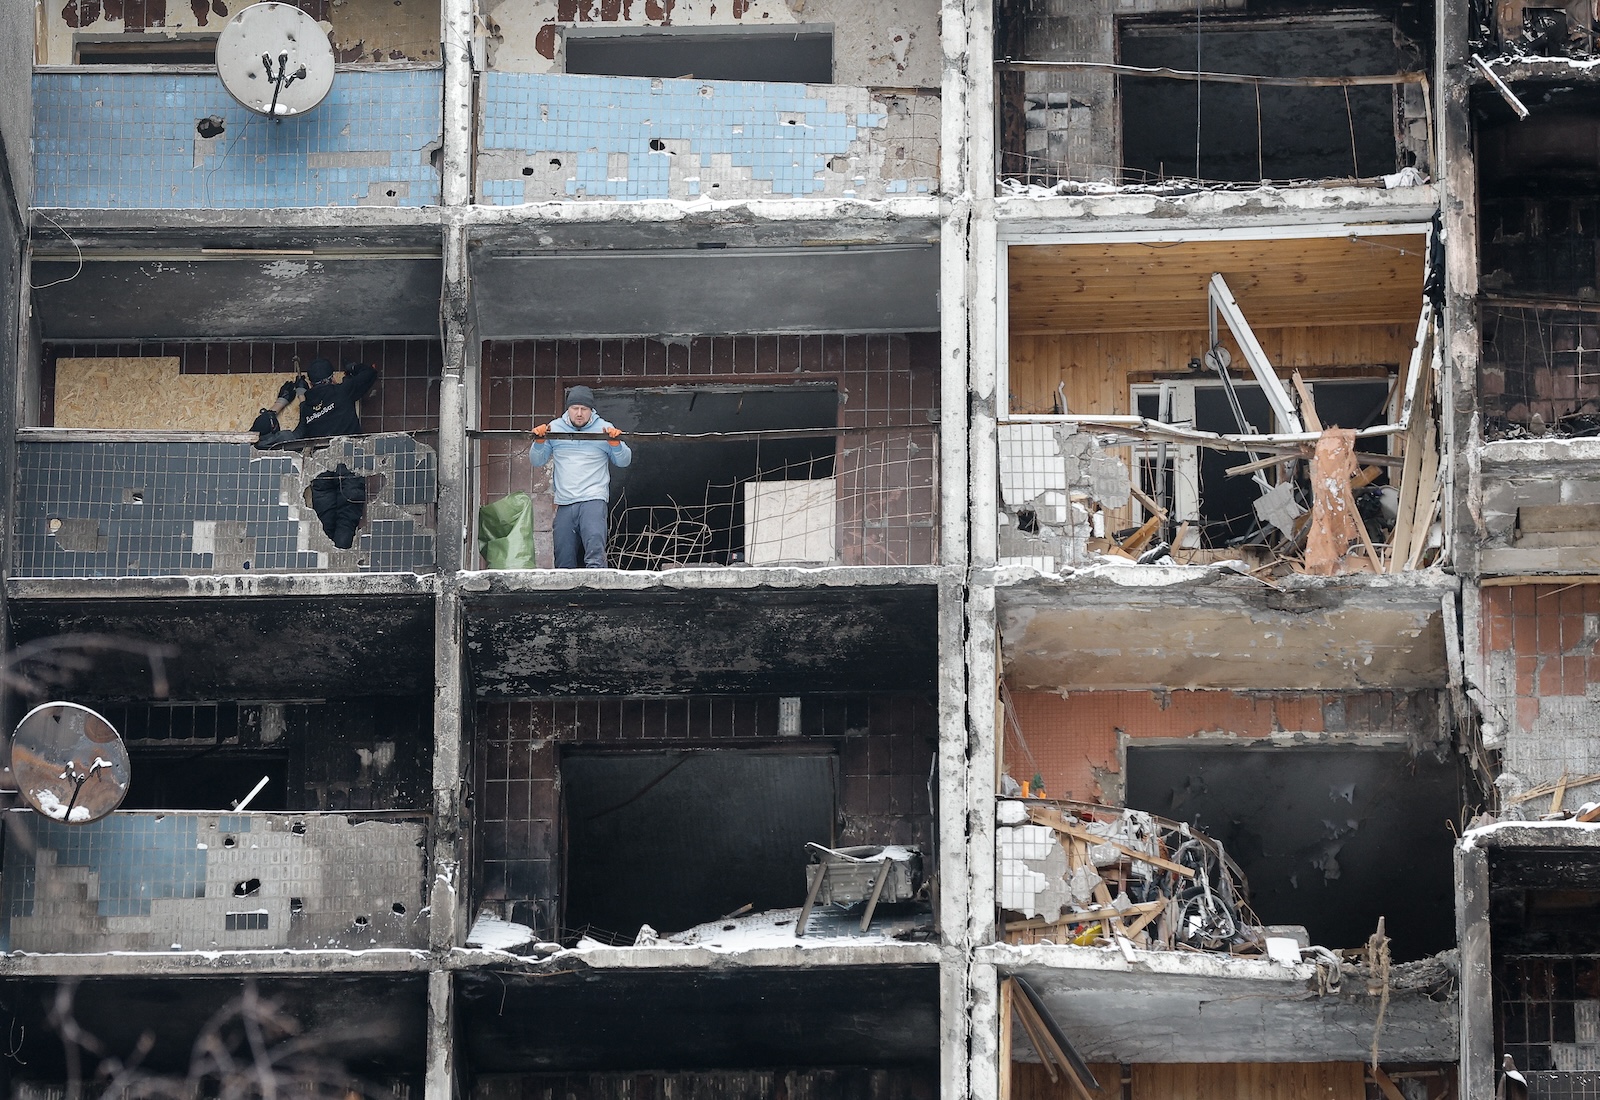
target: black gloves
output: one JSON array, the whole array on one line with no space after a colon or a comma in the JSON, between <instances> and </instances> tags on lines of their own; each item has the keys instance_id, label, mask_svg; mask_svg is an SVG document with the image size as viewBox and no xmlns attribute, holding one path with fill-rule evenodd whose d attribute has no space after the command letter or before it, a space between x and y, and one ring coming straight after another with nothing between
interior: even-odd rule
<instances>
[{"instance_id":1,"label":"black gloves","mask_svg":"<svg viewBox=\"0 0 1600 1100\"><path fill-rule=\"evenodd\" d=\"M281 401L288 402L292 401L296 396L297 390L295 381L286 381L281 385L276 398Z\"/></svg>"}]
</instances>

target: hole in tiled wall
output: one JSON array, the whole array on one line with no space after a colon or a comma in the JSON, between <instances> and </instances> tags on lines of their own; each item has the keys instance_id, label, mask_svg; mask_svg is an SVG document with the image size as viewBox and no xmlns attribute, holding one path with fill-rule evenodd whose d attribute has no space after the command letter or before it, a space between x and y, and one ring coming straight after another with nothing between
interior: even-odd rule
<instances>
[{"instance_id":1,"label":"hole in tiled wall","mask_svg":"<svg viewBox=\"0 0 1600 1100\"><path fill-rule=\"evenodd\" d=\"M354 923L355 928L359 930L367 928L369 924L369 918L365 916L359 916L355 918Z\"/></svg>"},{"instance_id":2,"label":"hole in tiled wall","mask_svg":"<svg viewBox=\"0 0 1600 1100\"><path fill-rule=\"evenodd\" d=\"M657 138L652 138L649 143L650 150L656 152L661 152L666 150L666 146L664 141Z\"/></svg>"},{"instance_id":3,"label":"hole in tiled wall","mask_svg":"<svg viewBox=\"0 0 1600 1100\"><path fill-rule=\"evenodd\" d=\"M237 846L237 839L232 836L226 836L223 841L223 847L231 849Z\"/></svg>"},{"instance_id":4,"label":"hole in tiled wall","mask_svg":"<svg viewBox=\"0 0 1600 1100\"><path fill-rule=\"evenodd\" d=\"M290 913L298 913L302 912L304 908L302 898L295 897L290 899L289 906Z\"/></svg>"},{"instance_id":5,"label":"hole in tiled wall","mask_svg":"<svg viewBox=\"0 0 1600 1100\"><path fill-rule=\"evenodd\" d=\"M403 903L396 902L391 906L393 914L403 916L406 912L406 908Z\"/></svg>"},{"instance_id":6,"label":"hole in tiled wall","mask_svg":"<svg viewBox=\"0 0 1600 1100\"><path fill-rule=\"evenodd\" d=\"M531 176L535 173L532 167L525 167L521 170L521 174L525 176Z\"/></svg>"},{"instance_id":7,"label":"hole in tiled wall","mask_svg":"<svg viewBox=\"0 0 1600 1100\"><path fill-rule=\"evenodd\" d=\"M200 138L211 139L221 136L225 131L225 124L223 118L216 116L209 116L197 120L196 132Z\"/></svg>"},{"instance_id":8,"label":"hole in tiled wall","mask_svg":"<svg viewBox=\"0 0 1600 1100\"><path fill-rule=\"evenodd\" d=\"M144 493L143 489L129 488L124 489L123 502L126 504L142 504L144 501Z\"/></svg>"},{"instance_id":9,"label":"hole in tiled wall","mask_svg":"<svg viewBox=\"0 0 1600 1100\"><path fill-rule=\"evenodd\" d=\"M562 167L562 161L558 158L552 158L549 163L549 167L558 169Z\"/></svg>"},{"instance_id":10,"label":"hole in tiled wall","mask_svg":"<svg viewBox=\"0 0 1600 1100\"><path fill-rule=\"evenodd\" d=\"M291 826L291 833L295 835L305 835L306 831L306 823L296 821Z\"/></svg>"},{"instance_id":11,"label":"hole in tiled wall","mask_svg":"<svg viewBox=\"0 0 1600 1100\"><path fill-rule=\"evenodd\" d=\"M245 897L252 896L259 892L261 887L261 883L259 879L253 878L236 883L233 893L237 897Z\"/></svg>"},{"instance_id":12,"label":"hole in tiled wall","mask_svg":"<svg viewBox=\"0 0 1600 1100\"><path fill-rule=\"evenodd\" d=\"M1039 528L1036 512L1026 509L1019 509L1017 516L1018 529L1023 533L1036 534Z\"/></svg>"}]
</instances>

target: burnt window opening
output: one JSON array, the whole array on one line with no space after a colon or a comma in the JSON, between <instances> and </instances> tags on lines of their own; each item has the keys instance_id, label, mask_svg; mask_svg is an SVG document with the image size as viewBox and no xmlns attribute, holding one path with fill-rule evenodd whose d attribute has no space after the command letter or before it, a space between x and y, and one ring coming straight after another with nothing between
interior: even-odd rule
<instances>
[{"instance_id":1,"label":"burnt window opening","mask_svg":"<svg viewBox=\"0 0 1600 1100\"><path fill-rule=\"evenodd\" d=\"M1252 476L1229 476L1229 470L1253 461L1249 453L1169 445L1164 469L1157 471L1160 448L1147 444L1137 451L1140 487L1154 499L1167 501L1175 524L1190 521L1202 547L1217 548L1249 541L1264 533L1264 525L1253 509L1262 489ZM1310 382L1316 411L1323 426L1359 429L1387 421L1393 383L1387 378L1317 380ZM1175 404L1168 419L1210 432L1235 435L1242 432L1220 381L1194 382L1169 383ZM1385 471L1357 495L1373 541L1385 543L1392 524L1379 497L1389 480ZM1247 422L1259 433L1274 430L1274 415L1260 385L1236 380L1233 387ZM1140 385L1133 396L1137 415L1160 420L1160 387ZM1387 438L1357 439L1358 454L1388 454ZM1309 503L1311 494L1304 464L1298 472L1300 501ZM1278 476L1277 467L1266 472L1269 482Z\"/></svg>"},{"instance_id":2,"label":"burnt window opening","mask_svg":"<svg viewBox=\"0 0 1600 1100\"><path fill-rule=\"evenodd\" d=\"M1591 861L1578 851L1553 849L1491 850L1489 870L1489 923L1497 1066L1507 1054L1543 1094L1565 1095L1593 1072L1582 1073L1600 1054L1600 886Z\"/></svg>"},{"instance_id":3,"label":"burnt window opening","mask_svg":"<svg viewBox=\"0 0 1600 1100\"><path fill-rule=\"evenodd\" d=\"M783 27L653 27L646 29L568 27L564 33L565 68L568 74L832 84L833 27L819 24Z\"/></svg>"},{"instance_id":4,"label":"burnt window opening","mask_svg":"<svg viewBox=\"0 0 1600 1100\"><path fill-rule=\"evenodd\" d=\"M1487 57L1510 55L1582 58L1592 55L1600 34L1590 0L1471 0L1469 21L1469 38L1474 49Z\"/></svg>"},{"instance_id":5,"label":"burnt window opening","mask_svg":"<svg viewBox=\"0 0 1600 1100\"><path fill-rule=\"evenodd\" d=\"M1600 435L1600 165L1593 152L1600 139L1600 91L1552 88L1540 94L1521 88L1536 109L1527 121L1518 121L1499 96L1478 96L1472 104L1478 125L1481 349L1478 384L1487 439Z\"/></svg>"},{"instance_id":6,"label":"burnt window opening","mask_svg":"<svg viewBox=\"0 0 1600 1100\"><path fill-rule=\"evenodd\" d=\"M829 753L690 752L610 754L568 753L559 764L566 842L565 926L573 933L630 945L645 923L662 933L677 932L724 917L748 905L757 911L799 906L805 897L806 842L831 844L836 820L837 758Z\"/></svg>"},{"instance_id":7,"label":"burnt window opening","mask_svg":"<svg viewBox=\"0 0 1600 1100\"><path fill-rule=\"evenodd\" d=\"M1249 880L1249 905L1261 923L1305 926L1311 942L1335 949L1361 946L1384 916L1396 961L1414 961L1454 945L1455 900L1450 823L1459 820L1466 782L1457 760L1397 749L1297 746L1293 750L1129 745L1126 754L1126 806L1188 823L1222 844ZM1396 835L1409 838L1401 849L1392 844Z\"/></svg>"},{"instance_id":8,"label":"burnt window opening","mask_svg":"<svg viewBox=\"0 0 1600 1100\"><path fill-rule=\"evenodd\" d=\"M624 431L663 432L682 436L723 435L728 438L643 440L629 443L636 457L629 467L613 470L608 560L615 569L658 569L668 565L762 563L767 558L794 558L811 548L835 546L835 501L823 483L835 474L836 436L825 434L750 438L735 433L834 428L838 417L838 389L832 384L766 387L684 387L604 391L598 398L605 417ZM751 500L777 499L773 494L788 494L780 531L771 520L752 515ZM817 482L814 493L795 483ZM786 483L758 490L757 483Z\"/></svg>"},{"instance_id":9,"label":"burnt window opening","mask_svg":"<svg viewBox=\"0 0 1600 1100\"><path fill-rule=\"evenodd\" d=\"M131 766L137 777L123 805L126 809L231 811L264 777L268 780L248 805L249 812L380 810L426 810L431 788L431 712L417 697L368 697L278 703L240 702L185 702L166 704L95 704L128 743ZM304 822L296 822L292 831L304 834Z\"/></svg>"},{"instance_id":10,"label":"burnt window opening","mask_svg":"<svg viewBox=\"0 0 1600 1100\"><path fill-rule=\"evenodd\" d=\"M1124 169L1134 180L1179 177L1223 182L1368 177L1391 173L1408 164L1399 123L1405 112L1402 86L1283 87L1123 77L1118 80ZM1397 44L1396 27L1387 20L1249 21L1209 20L1174 23L1123 22L1119 31L1119 62L1125 65L1268 76L1388 75L1418 68L1420 59Z\"/></svg>"},{"instance_id":11,"label":"burnt window opening","mask_svg":"<svg viewBox=\"0 0 1600 1100\"><path fill-rule=\"evenodd\" d=\"M215 66L216 37L200 38L161 38L127 40L81 39L74 44L75 63L81 65L157 65L161 66L194 65Z\"/></svg>"}]
</instances>

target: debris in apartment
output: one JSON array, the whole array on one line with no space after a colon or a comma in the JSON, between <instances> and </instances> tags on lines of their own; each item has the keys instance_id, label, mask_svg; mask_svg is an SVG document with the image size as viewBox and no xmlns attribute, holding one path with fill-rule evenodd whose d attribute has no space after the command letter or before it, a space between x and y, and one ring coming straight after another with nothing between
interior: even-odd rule
<instances>
[{"instance_id":1,"label":"debris in apartment","mask_svg":"<svg viewBox=\"0 0 1600 1100\"><path fill-rule=\"evenodd\" d=\"M1516 57L1565 57L1577 60L1592 57L1600 40L1600 23L1592 0L1497 0L1492 9L1492 23L1480 20L1472 37L1473 45L1485 53Z\"/></svg>"},{"instance_id":2,"label":"debris in apartment","mask_svg":"<svg viewBox=\"0 0 1600 1100\"><path fill-rule=\"evenodd\" d=\"M529 926L501 919L488 912L482 912L478 917L470 930L465 943L466 948L502 951L521 956L546 956L562 950L559 944L543 942L539 940L534 930Z\"/></svg>"},{"instance_id":3,"label":"debris in apartment","mask_svg":"<svg viewBox=\"0 0 1600 1100\"><path fill-rule=\"evenodd\" d=\"M1091 1090L1098 1093L1101 1087L1087 1064L1070 1041L1041 998L1024 978L1009 975L1001 984L1001 1046L1000 1059L1002 1076L1009 1076L1013 1053L1014 1024L1020 1024L1030 1044L1054 1084L1064 1075L1071 1082L1077 1094L1088 1097ZM1001 1090L1001 1096L1008 1096L1010 1091L1008 1082Z\"/></svg>"},{"instance_id":4,"label":"debris in apartment","mask_svg":"<svg viewBox=\"0 0 1600 1100\"><path fill-rule=\"evenodd\" d=\"M1248 887L1242 872L1216 841L1197 833L1188 826L1143 812L1063 801L1001 799L997 804L1000 902L1007 943L1103 944L1164 950L1186 949L1264 956L1268 938L1248 910Z\"/></svg>"},{"instance_id":5,"label":"debris in apartment","mask_svg":"<svg viewBox=\"0 0 1600 1100\"><path fill-rule=\"evenodd\" d=\"M869 929L878 904L910 901L917 897L922 885L922 856L916 848L867 845L834 849L809 842L807 873L808 892L794 929L795 937L805 936L812 909L817 905L845 907L865 903L859 927L863 933Z\"/></svg>"}]
</instances>

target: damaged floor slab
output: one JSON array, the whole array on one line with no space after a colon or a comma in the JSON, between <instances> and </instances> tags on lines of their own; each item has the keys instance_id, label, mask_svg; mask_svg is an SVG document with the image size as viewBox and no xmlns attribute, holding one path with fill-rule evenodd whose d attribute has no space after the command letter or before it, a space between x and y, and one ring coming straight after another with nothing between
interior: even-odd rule
<instances>
[{"instance_id":1,"label":"damaged floor slab","mask_svg":"<svg viewBox=\"0 0 1600 1100\"><path fill-rule=\"evenodd\" d=\"M1197 571L1182 567L1112 565L1060 578L1001 571L995 599L1008 681L1021 688L1171 689L1192 688L1246 691L1344 690L1438 688L1446 681L1442 601L1453 600L1457 582L1444 574L1334 580L1299 576L1268 584L1226 568Z\"/></svg>"}]
</instances>

